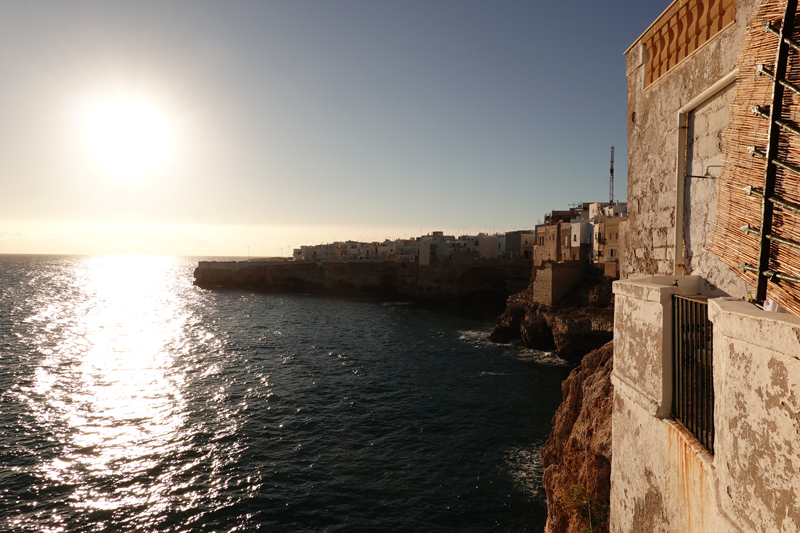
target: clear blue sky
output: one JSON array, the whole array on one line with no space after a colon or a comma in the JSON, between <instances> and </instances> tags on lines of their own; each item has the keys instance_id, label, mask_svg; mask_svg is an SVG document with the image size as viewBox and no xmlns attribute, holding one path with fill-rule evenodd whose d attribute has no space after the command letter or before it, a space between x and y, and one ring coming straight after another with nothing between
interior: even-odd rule
<instances>
[{"instance_id":1,"label":"clear blue sky","mask_svg":"<svg viewBox=\"0 0 800 533\"><path fill-rule=\"evenodd\" d=\"M524 1L203 1L166 2L4 2L0 8L0 253L163 253L207 255L269 255L285 253L286 247L334 239L379 239L431 231L468 232L532 228L546 211L574 202L607 200L610 146L616 146L616 198L625 200L626 103L625 50L670 2ZM155 163L134 172L104 160L88 143L86 118L92 105L121 97L144 103L163 119L169 139ZM144 124L143 137L158 139L157 127ZM110 143L100 150L115 153Z\"/></svg>"}]
</instances>

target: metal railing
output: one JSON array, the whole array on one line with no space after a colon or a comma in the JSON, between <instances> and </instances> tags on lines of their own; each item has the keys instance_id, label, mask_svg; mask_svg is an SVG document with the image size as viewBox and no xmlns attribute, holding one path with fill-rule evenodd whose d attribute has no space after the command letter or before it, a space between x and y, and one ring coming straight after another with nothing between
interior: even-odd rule
<instances>
[{"instance_id":1,"label":"metal railing","mask_svg":"<svg viewBox=\"0 0 800 533\"><path fill-rule=\"evenodd\" d=\"M710 453L714 454L714 402L713 369L712 324L708 318L707 298L700 296L683 296L673 295L673 376L672 415L686 427Z\"/></svg>"}]
</instances>

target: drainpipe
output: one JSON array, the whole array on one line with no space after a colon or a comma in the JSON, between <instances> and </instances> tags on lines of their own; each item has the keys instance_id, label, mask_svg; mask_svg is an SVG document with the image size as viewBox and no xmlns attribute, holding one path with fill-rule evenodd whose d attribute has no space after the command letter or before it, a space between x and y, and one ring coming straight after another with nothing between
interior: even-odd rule
<instances>
[{"instance_id":1,"label":"drainpipe","mask_svg":"<svg viewBox=\"0 0 800 533\"><path fill-rule=\"evenodd\" d=\"M691 112L736 81L738 70L734 69L680 108L678 112L678 143L676 171L676 201L674 245L674 275L683 275L685 266L684 261L684 244L685 192L688 120Z\"/></svg>"}]
</instances>

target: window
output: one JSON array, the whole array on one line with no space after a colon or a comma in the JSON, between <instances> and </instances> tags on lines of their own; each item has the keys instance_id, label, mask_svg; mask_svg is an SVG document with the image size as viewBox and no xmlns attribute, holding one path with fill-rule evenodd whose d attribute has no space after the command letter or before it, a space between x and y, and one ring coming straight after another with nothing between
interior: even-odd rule
<instances>
[{"instance_id":1,"label":"window","mask_svg":"<svg viewBox=\"0 0 800 533\"><path fill-rule=\"evenodd\" d=\"M672 398L672 415L688 429L710 453L714 453L715 429L714 424L713 341L713 327L708 318L707 298L692 296L686 297L673 295L673 316L672 337L673 341L672 376L673 393Z\"/></svg>"}]
</instances>

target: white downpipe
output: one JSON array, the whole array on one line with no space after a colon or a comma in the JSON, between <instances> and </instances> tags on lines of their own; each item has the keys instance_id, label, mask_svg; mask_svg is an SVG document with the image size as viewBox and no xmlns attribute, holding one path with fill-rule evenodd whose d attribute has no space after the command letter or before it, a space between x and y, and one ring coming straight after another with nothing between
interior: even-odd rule
<instances>
[{"instance_id":1,"label":"white downpipe","mask_svg":"<svg viewBox=\"0 0 800 533\"><path fill-rule=\"evenodd\" d=\"M676 203L674 245L674 264L673 275L684 275L684 225L685 203L686 153L688 118L691 112L736 81L738 70L734 69L695 97L678 110L678 127L677 131L678 139L677 146L676 183Z\"/></svg>"}]
</instances>

